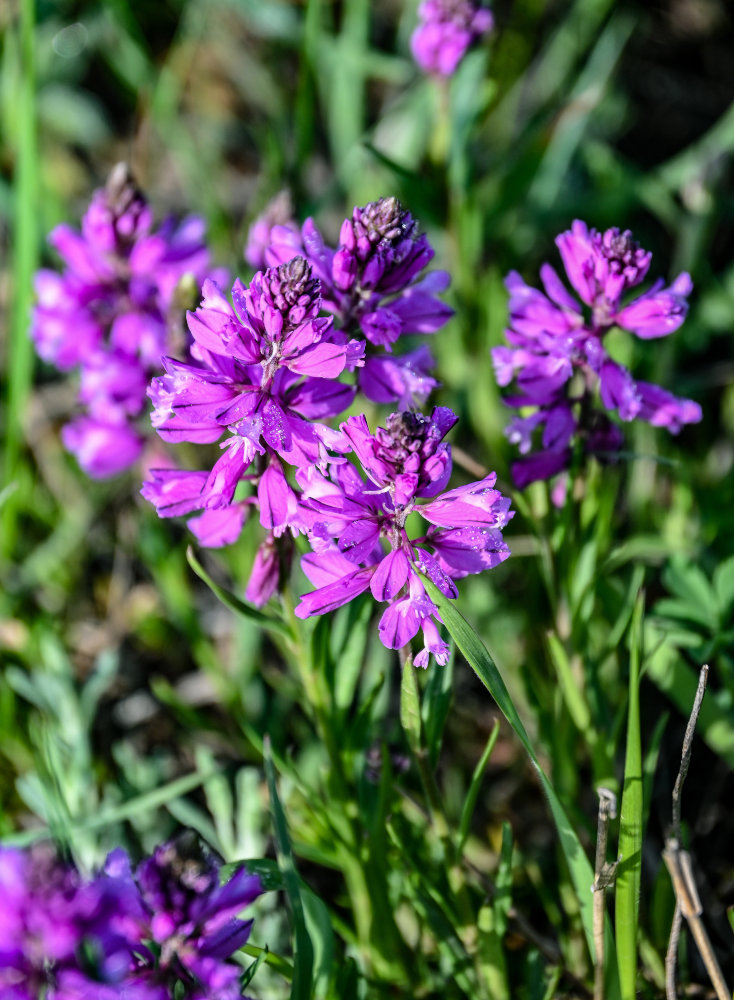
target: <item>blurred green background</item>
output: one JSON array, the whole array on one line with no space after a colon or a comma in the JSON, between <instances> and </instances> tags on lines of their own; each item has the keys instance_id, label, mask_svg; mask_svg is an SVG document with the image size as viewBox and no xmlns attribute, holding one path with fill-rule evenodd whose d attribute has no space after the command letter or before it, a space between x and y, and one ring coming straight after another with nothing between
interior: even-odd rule
<instances>
[{"instance_id":1,"label":"blurred green background","mask_svg":"<svg viewBox=\"0 0 734 1000\"><path fill-rule=\"evenodd\" d=\"M75 384L35 360L26 333L33 269L52 260L44 235L62 219L77 224L93 190L120 158L129 161L158 214L196 212L206 216L215 259L246 279L242 250L249 225L272 196L288 188L299 219L312 214L332 241L353 205L395 193L420 221L453 279L450 298L457 315L433 340L442 386L437 398L463 418L455 441L476 464L495 469L507 487L513 450L502 435L507 416L493 378L488 349L501 341L506 316L505 273L516 268L532 283L543 260L557 261L553 238L579 216L595 227L628 227L653 255L652 276L691 271L695 286L689 318L677 335L648 343L620 341L619 354L637 374L702 403L704 420L675 439L649 426L627 427L631 455L619 468L595 471L557 568L566 587L567 636L589 685L602 751L593 762L584 734L555 705L559 684L544 636L557 614L543 586L537 557L554 524L542 487L533 488L507 535L515 556L488 577L465 581L460 606L488 642L588 845L595 826L595 782L620 763L626 702L626 651L620 643L632 588L645 578L649 650L642 690L643 735L664 721L648 786L650 847L643 861L645 934L652 950L664 951L671 900L659 856L693 678L703 657L712 664L712 684L685 802L707 913L715 923L734 900L734 778L734 566L734 360L734 186L734 14L727 0L497 2L495 34L467 57L447 88L421 76L408 55L417 4L366 0L201 0L0 3L0 276L3 468L0 551L0 834L32 826L34 814L58 830L103 814L78 849L91 865L121 838L149 847L181 822L210 824L231 857L257 856L269 847L258 746L266 730L306 775L320 753L297 705L298 689L268 638L221 607L185 564L185 525L158 521L133 474L100 484L88 481L61 447L58 430L74 406ZM509 820L525 862L518 896L543 932L554 924L552 829L523 757L503 728L473 826L490 851L499 850L502 821ZM458 804L496 715L474 676L457 661L453 705L441 767L446 796ZM395 716L397 669L378 642L370 643L362 690L384 671L390 679L375 702L373 732L390 745L401 740ZM241 592L258 538L249 530L234 549L204 560L216 576ZM311 849L311 882L327 896L339 892ZM169 783L194 770L207 788L186 799ZM214 758L226 767L220 786L204 779ZM729 965L734 974L731 940L718 939ZM164 812L148 797L163 787Z\"/></svg>"}]
</instances>

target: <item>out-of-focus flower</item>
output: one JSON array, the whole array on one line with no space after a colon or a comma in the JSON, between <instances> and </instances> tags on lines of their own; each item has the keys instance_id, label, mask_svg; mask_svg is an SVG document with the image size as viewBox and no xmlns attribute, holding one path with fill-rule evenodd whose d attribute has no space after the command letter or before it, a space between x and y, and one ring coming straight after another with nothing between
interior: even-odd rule
<instances>
[{"instance_id":1,"label":"out-of-focus flower","mask_svg":"<svg viewBox=\"0 0 734 1000\"><path fill-rule=\"evenodd\" d=\"M494 489L496 478L493 473L483 480L443 493L451 472L450 447L442 440L458 419L448 408L436 407L429 418L412 411L391 414L385 426L372 435L364 417L350 417L341 428L367 476L367 483L348 462L331 465L328 476L312 468L296 473L302 489L302 503L311 518L309 537L314 551L302 559L302 569L317 589L304 595L295 612L301 619L331 611L370 589L376 601L389 602L378 626L383 645L396 650L406 645L422 630L424 647L415 658L416 665L426 667L432 654L441 665L447 662L448 648L435 627L440 617L423 584L420 573L426 574L447 598L458 596L454 580L495 566L510 554L501 532L512 516L509 501ZM415 514L430 523L424 535L415 536Z\"/></svg>"},{"instance_id":2,"label":"out-of-focus flower","mask_svg":"<svg viewBox=\"0 0 734 1000\"><path fill-rule=\"evenodd\" d=\"M52 1000L113 1000L122 996L135 1000L240 1000L240 967L228 960L247 940L253 923L238 916L263 890L258 878L241 869L225 884L220 884L218 863L186 835L160 847L133 872L126 853L118 849L108 857L103 873L85 880L77 870L58 861L50 850L36 849L31 852L0 848L0 890L4 899L0 912L0 996L17 1000L35 1000L42 995Z\"/></svg>"},{"instance_id":3,"label":"out-of-focus flower","mask_svg":"<svg viewBox=\"0 0 734 1000\"><path fill-rule=\"evenodd\" d=\"M603 339L611 327L620 327L646 340L673 333L685 319L692 284L688 274L680 274L667 289L661 279L634 300L624 302L626 293L646 279L652 255L638 246L630 232L613 229L600 233L578 220L556 240L569 281L581 301L572 296L551 264L544 264L540 272L543 292L526 284L516 271L508 275L510 325L505 334L510 345L493 348L492 355L499 386L517 385L517 393L506 398L506 403L525 412L508 424L507 435L528 456L513 464L513 475L519 488L539 479L549 478L570 466L574 441L602 460L612 460L623 444L622 433L597 405L597 395L605 411L615 412L622 421L641 419L677 434L683 425L701 420L701 408L691 400L677 398L658 386L635 380L627 369L609 357ZM530 455L533 441L539 437L542 450Z\"/></svg>"},{"instance_id":4,"label":"out-of-focus flower","mask_svg":"<svg viewBox=\"0 0 734 1000\"><path fill-rule=\"evenodd\" d=\"M162 354L172 351L180 334L181 309L176 292L189 278L197 288L211 270L203 220L191 217L178 224L171 218L154 231L152 211L124 163L113 169L105 188L95 192L79 233L66 225L57 226L48 239L63 261L64 271L39 270L35 282L37 303L33 311L31 334L40 357L61 370L81 369L80 401L87 412L68 426L63 441L87 473L97 479L112 475L132 465L143 448L143 438L133 420L144 410L146 385L152 372L159 369Z\"/></svg>"},{"instance_id":5,"label":"out-of-focus flower","mask_svg":"<svg viewBox=\"0 0 734 1000\"><path fill-rule=\"evenodd\" d=\"M469 47L493 28L493 17L490 11L472 0L423 0L418 7L419 23L411 36L411 49L416 62L424 72L445 77L452 76Z\"/></svg>"},{"instance_id":6,"label":"out-of-focus flower","mask_svg":"<svg viewBox=\"0 0 734 1000\"><path fill-rule=\"evenodd\" d=\"M367 341L368 353L358 372L358 386L369 398L381 402L387 401L409 406L415 400L424 400L437 383L428 373L434 363L427 348L401 355L392 355L393 347L402 336L413 334L433 334L453 316L453 310L437 297L449 284L449 275L442 271L423 273L435 254L425 234L419 234L417 223L396 198L390 196L354 209L351 217L342 224L338 247L329 248L311 219L306 220L299 236L287 227L273 226L270 246L264 254L271 264L281 263L300 253L307 257L321 282L324 309L334 314L337 327L350 335L360 331Z\"/></svg>"},{"instance_id":7,"label":"out-of-focus flower","mask_svg":"<svg viewBox=\"0 0 734 1000\"><path fill-rule=\"evenodd\" d=\"M257 217L250 227L244 252L245 261L256 270L264 270L268 263L265 253L272 241L272 231L275 226L281 227L298 237L299 227L293 216L293 209L290 196L288 191L282 191L267 204L261 215Z\"/></svg>"}]
</instances>

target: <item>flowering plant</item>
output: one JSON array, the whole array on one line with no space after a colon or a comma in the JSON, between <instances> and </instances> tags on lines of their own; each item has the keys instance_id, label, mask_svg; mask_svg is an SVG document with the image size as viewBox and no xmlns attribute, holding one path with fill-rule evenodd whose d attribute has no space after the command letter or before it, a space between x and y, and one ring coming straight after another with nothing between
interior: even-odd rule
<instances>
[{"instance_id":1,"label":"flowering plant","mask_svg":"<svg viewBox=\"0 0 734 1000\"><path fill-rule=\"evenodd\" d=\"M573 298L550 263L541 268L542 291L527 285L516 271L508 275L510 325L505 334L510 346L496 346L492 352L497 381L502 388L516 382L517 392L505 398L507 405L532 412L513 419L507 429L508 436L524 455L532 450L534 436L539 435L542 448L513 464L513 478L520 489L536 480L549 478L571 466L573 440L579 438L584 451L610 461L623 444L621 431L605 414L614 411L622 421L640 419L678 434L683 425L701 420L701 409L694 401L675 397L661 387L635 379L627 369L610 356L605 346L606 334L616 326L647 340L667 336L679 328L687 315L687 298L692 288L690 276L683 272L666 288L662 279L632 301L625 301L625 294L645 280L653 255L639 247L628 230L610 229L600 233L578 220L556 239L568 280L579 298Z\"/></svg>"},{"instance_id":2,"label":"flowering plant","mask_svg":"<svg viewBox=\"0 0 734 1000\"><path fill-rule=\"evenodd\" d=\"M79 401L87 412L73 419L61 432L64 443L91 477L105 478L132 466L142 453L144 438L135 420L145 408L147 383L165 354L186 346L180 326L181 296L185 302L187 281L195 295L206 274L223 274L211 270L203 220L192 216L178 224L170 217L157 229L153 229L153 213L125 164L117 164L104 188L96 191L84 217L80 234L64 223L53 230L48 240L65 263L63 274L41 269L35 277L36 301L30 331L40 357L63 371L80 369Z\"/></svg>"}]
</instances>

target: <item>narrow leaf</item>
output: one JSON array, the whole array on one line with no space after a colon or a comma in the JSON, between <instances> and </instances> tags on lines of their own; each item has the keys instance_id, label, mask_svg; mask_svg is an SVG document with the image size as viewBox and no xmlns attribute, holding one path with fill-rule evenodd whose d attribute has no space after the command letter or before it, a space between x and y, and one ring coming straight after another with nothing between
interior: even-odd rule
<instances>
[{"instance_id":1,"label":"narrow leaf","mask_svg":"<svg viewBox=\"0 0 734 1000\"><path fill-rule=\"evenodd\" d=\"M640 592L636 603L631 626L628 720L625 769L620 814L619 855L620 860L616 881L615 904L615 924L621 995L624 1000L634 1000L636 993L637 971L637 935L641 857L643 800L642 789L642 765L640 723L639 688L644 593Z\"/></svg>"},{"instance_id":2,"label":"narrow leaf","mask_svg":"<svg viewBox=\"0 0 734 1000\"><path fill-rule=\"evenodd\" d=\"M468 836L471 821L474 811L485 770L497 741L500 723L498 718L493 727L482 755L475 768L462 810L460 821L457 848L457 853L461 855Z\"/></svg>"},{"instance_id":3,"label":"narrow leaf","mask_svg":"<svg viewBox=\"0 0 734 1000\"><path fill-rule=\"evenodd\" d=\"M299 881L294 861L285 815L278 795L275 769L273 764L269 737L264 739L264 763L270 798L279 868L282 874L293 915L295 943L294 970L290 998L294 1000L310 1000L312 995L313 949L306 925L304 908Z\"/></svg>"},{"instance_id":4,"label":"narrow leaf","mask_svg":"<svg viewBox=\"0 0 734 1000\"><path fill-rule=\"evenodd\" d=\"M282 622L249 605L232 593L214 582L204 569L194 554L193 549L189 546L186 553L187 559L193 570L223 604L239 615L255 623L264 629L277 633L291 640L293 638L288 627Z\"/></svg>"},{"instance_id":5,"label":"narrow leaf","mask_svg":"<svg viewBox=\"0 0 734 1000\"><path fill-rule=\"evenodd\" d=\"M424 577L423 582L431 598L436 605L449 632L467 661L489 692L520 740L537 772L547 797L576 894L590 955L594 954L592 896L590 888L594 880L593 869L550 781L543 771L521 719L498 670L481 639L456 608L451 600L447 599L431 581ZM615 954L610 924L606 926L606 950L609 955ZM616 994L616 984L612 980L607 995L611 1000Z\"/></svg>"}]
</instances>

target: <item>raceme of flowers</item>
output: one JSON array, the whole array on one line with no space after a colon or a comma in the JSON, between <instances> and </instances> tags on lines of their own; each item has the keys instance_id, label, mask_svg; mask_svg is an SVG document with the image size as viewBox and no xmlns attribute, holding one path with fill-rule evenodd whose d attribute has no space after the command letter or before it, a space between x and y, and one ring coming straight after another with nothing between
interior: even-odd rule
<instances>
[{"instance_id":1,"label":"raceme of flowers","mask_svg":"<svg viewBox=\"0 0 734 1000\"><path fill-rule=\"evenodd\" d=\"M210 545L228 544L239 536L248 507L255 500L234 501L235 490L247 474L256 488L261 524L276 535L299 524L297 499L285 476L284 465L301 466L326 463L329 447L339 447L341 436L316 419L340 414L354 399L355 388L336 381L348 364L359 364L365 346L334 328L333 317L319 317L321 298L319 283L306 259L297 256L279 267L257 273L247 289L238 279L232 289L233 306L213 282L205 282L202 307L187 317L194 342L192 364L164 358L165 375L153 381L150 392L155 406L151 420L165 441L216 442L226 433L221 456L209 473L166 469L152 471L153 480L144 484L143 495L154 503L162 517L203 509L205 513L188 524L203 542ZM255 458L256 469L248 473Z\"/></svg>"},{"instance_id":2,"label":"raceme of flowers","mask_svg":"<svg viewBox=\"0 0 734 1000\"><path fill-rule=\"evenodd\" d=\"M622 421L640 419L677 433L686 424L701 420L701 408L691 400L678 398L656 385L634 379L628 370L609 356L603 338L615 326L646 340L666 336L678 329L686 317L692 284L689 274L681 274L666 288L661 278L639 296L628 301L625 294L645 280L652 255L638 246L630 232L613 228L600 233L578 220L556 239L567 277L578 298L573 297L551 264L544 264L540 272L543 291L527 285L515 271L505 281L510 294L507 340L511 346L498 346L491 351L499 386L516 385L516 392L505 399L506 404L524 411L509 424L507 434L525 456L512 465L513 478L520 489L534 480L548 479L571 466L574 439L581 442L586 453L608 460L623 446L621 429L610 421L605 411L616 413ZM540 448L534 449L535 439L540 438ZM604 410L597 406L597 393Z\"/></svg>"},{"instance_id":3,"label":"raceme of flowers","mask_svg":"<svg viewBox=\"0 0 734 1000\"><path fill-rule=\"evenodd\" d=\"M410 215L392 197L356 209L343 226L340 247L329 251L310 219L299 233L284 224L270 228L272 242L263 253L277 264L256 273L248 287L236 280L230 301L213 281L204 282L202 307L187 315L193 342L190 362L164 358L165 375L153 380L149 393L154 403L153 424L166 442L220 443L222 453L211 470L153 469L142 491L164 518L201 511L188 525L203 545L220 546L236 541L249 514L256 509L267 535L258 552L246 595L259 606L269 599L288 570L292 556L291 535L309 531L290 469L325 468L350 447L347 439L322 421L338 416L352 403L358 386L383 402L398 399L407 406L425 395L436 382L417 368L434 364L426 347L397 358L388 353L401 334L436 331L452 313L433 293L449 284L446 272L421 275L434 252ZM358 385L349 384L340 378L356 371ZM270 222L263 217L263 229L253 247L264 237ZM250 485L249 495L242 496L244 482Z\"/></svg>"},{"instance_id":4,"label":"raceme of flowers","mask_svg":"<svg viewBox=\"0 0 734 1000\"><path fill-rule=\"evenodd\" d=\"M472 0L423 0L418 7L419 23L411 38L411 49L416 62L424 72L442 77L448 77L453 74L469 48L493 28L493 17L490 11Z\"/></svg>"},{"instance_id":5,"label":"raceme of flowers","mask_svg":"<svg viewBox=\"0 0 734 1000\"><path fill-rule=\"evenodd\" d=\"M159 369L162 355L177 349L182 337L180 296L187 279L197 293L204 277L211 272L203 220L192 216L178 224L170 218L154 230L152 212L124 163L113 169L105 188L95 192L79 233L66 225L57 226L48 239L65 264L62 275L48 269L37 272L35 283L37 302L32 315L31 335L41 358L63 371L80 369L79 401L85 412L63 427L62 440L88 474L98 479L115 474L132 465L139 457L145 440L134 420L145 408L147 385L151 375Z\"/></svg>"},{"instance_id":6,"label":"raceme of flowers","mask_svg":"<svg viewBox=\"0 0 734 1000\"><path fill-rule=\"evenodd\" d=\"M415 665L426 667L432 654L439 664L446 664L450 650L439 634L435 623L441 621L437 607L427 594L420 573L425 574L447 598L457 598L456 579L496 566L510 554L501 532L511 517L510 501L494 489L496 475L444 492L451 473L451 450L442 439L458 420L449 408L435 407L430 417L411 411L395 413L372 436L364 416L350 416L341 428L364 472L366 480L352 464L338 461L329 465L328 474L312 467L297 472L313 553L302 557L302 569L317 589L304 595L295 612L301 619L335 610L369 589L377 602L388 602L379 624L380 639L387 648L401 649L421 631L424 646L415 657Z\"/></svg>"},{"instance_id":7,"label":"raceme of flowers","mask_svg":"<svg viewBox=\"0 0 734 1000\"><path fill-rule=\"evenodd\" d=\"M241 868L222 885L218 863L187 834L159 847L133 870L123 849L112 851L99 875L86 879L75 868L58 860L50 848L37 847L28 852L0 846L0 996L9 1000L83 1000L114 1000L122 996L134 1000L239 1000L242 970L230 957L247 942L253 921L238 917L263 891L258 877Z\"/></svg>"},{"instance_id":8,"label":"raceme of flowers","mask_svg":"<svg viewBox=\"0 0 734 1000\"><path fill-rule=\"evenodd\" d=\"M435 254L426 236L418 232L418 224L396 198L389 197L355 208L351 218L343 221L337 248L328 247L312 219L307 219L299 234L290 226L272 226L270 233L271 242L264 255L270 265L282 264L298 254L307 259L320 282L324 308L335 316L335 326L350 336L360 335L366 339L366 354L357 374L358 386L367 398L378 403L396 403L403 408L425 400L438 383L429 374L435 363L426 345L399 355L393 351L400 338L412 334L433 334L444 325L453 314L453 310L436 296L449 286L450 278L446 271L423 273Z\"/></svg>"}]
</instances>

